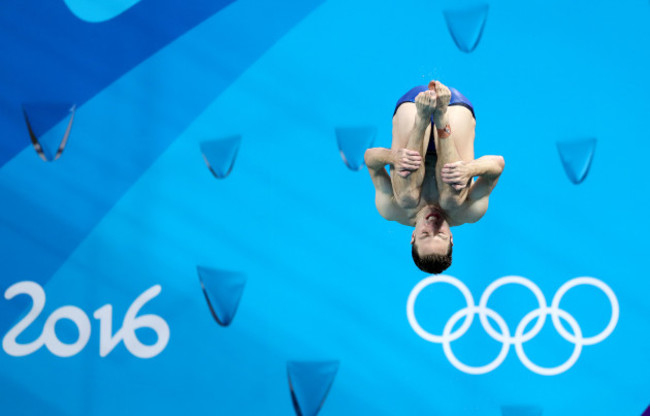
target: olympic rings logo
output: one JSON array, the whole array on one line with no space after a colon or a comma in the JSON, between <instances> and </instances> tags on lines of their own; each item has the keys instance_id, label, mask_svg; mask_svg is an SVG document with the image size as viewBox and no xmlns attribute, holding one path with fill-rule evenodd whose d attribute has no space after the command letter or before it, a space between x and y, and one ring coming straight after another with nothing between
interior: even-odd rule
<instances>
[{"instance_id":1,"label":"olympic rings logo","mask_svg":"<svg viewBox=\"0 0 650 416\"><path fill-rule=\"evenodd\" d=\"M612 289L602 281L592 277L580 277L569 280L558 289L549 307L544 296L538 286L528 279L520 276L508 276L497 279L486 288L477 307L468 288L459 280L449 275L438 275L423 279L412 289L407 302L407 317L412 328L421 337L429 342L442 344L444 353L451 364L459 370L474 375L489 373L495 369L505 360L511 345L514 345L516 353L523 365L537 374L549 376L561 374L571 368L578 359L583 346L599 343L609 336L616 326L619 316L619 303ZM581 329L574 317L560 307L561 298L571 289L581 285L589 285L597 287L608 297L612 310L611 318L606 328L600 333L591 337L583 337ZM446 323L441 335L435 335L423 329L415 318L414 307L417 297L423 289L437 283L446 283L455 286L464 296L467 306L453 314ZM468 366L456 358L451 348L451 342L458 339L465 334L471 325L476 314L488 335L503 344L499 354L491 363L478 367ZM556 330L567 341L574 344L574 349L569 359L559 366L550 368L538 366L526 356L523 344L537 335L544 325L549 314ZM509 284L519 284L529 289L536 297L539 307L525 315L516 327L515 333L512 337L507 324L497 312L487 307L490 296L498 288ZM560 322L560 317L568 323L574 334L569 333ZM534 318L538 320L528 332L523 332ZM465 317L464 323L456 330L452 331L457 322ZM497 323L499 331L495 330L488 319L488 316Z\"/></svg>"}]
</instances>

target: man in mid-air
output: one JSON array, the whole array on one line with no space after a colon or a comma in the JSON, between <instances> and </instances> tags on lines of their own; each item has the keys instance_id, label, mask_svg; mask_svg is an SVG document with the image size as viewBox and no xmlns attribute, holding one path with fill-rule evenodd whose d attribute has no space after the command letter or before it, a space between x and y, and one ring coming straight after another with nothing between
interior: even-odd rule
<instances>
[{"instance_id":1,"label":"man in mid-air","mask_svg":"<svg viewBox=\"0 0 650 416\"><path fill-rule=\"evenodd\" d=\"M447 87L438 81L431 81L428 86L415 87L405 94L397 103L393 118L392 149L372 148L366 151L365 158L376 192L375 202L378 211L385 219L416 227L411 238L413 259L418 268L429 273L440 273L450 266L453 242L453 238L450 227L478 221L487 211L489 196L495 186L504 167L504 159L500 156L484 156L474 160L475 116L471 103L455 89ZM390 165L390 177L385 169L385 165Z\"/></svg>"}]
</instances>

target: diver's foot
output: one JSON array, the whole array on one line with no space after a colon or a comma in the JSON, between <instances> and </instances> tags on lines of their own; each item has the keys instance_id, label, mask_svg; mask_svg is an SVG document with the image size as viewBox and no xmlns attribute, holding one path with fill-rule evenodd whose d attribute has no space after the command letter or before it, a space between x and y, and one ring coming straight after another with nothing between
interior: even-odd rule
<instances>
[{"instance_id":1,"label":"diver's foot","mask_svg":"<svg viewBox=\"0 0 650 416\"><path fill-rule=\"evenodd\" d=\"M436 109L437 107L437 96L435 90L430 89L425 91L421 92L416 96L415 101L418 116L423 120L428 121Z\"/></svg>"},{"instance_id":2,"label":"diver's foot","mask_svg":"<svg viewBox=\"0 0 650 416\"><path fill-rule=\"evenodd\" d=\"M433 113L434 124L436 124L439 128L443 128L447 124L446 117L447 110L450 102L451 97L451 93L450 89L439 81L431 81L429 84L429 90L434 90L436 94L437 98L436 107Z\"/></svg>"}]
</instances>

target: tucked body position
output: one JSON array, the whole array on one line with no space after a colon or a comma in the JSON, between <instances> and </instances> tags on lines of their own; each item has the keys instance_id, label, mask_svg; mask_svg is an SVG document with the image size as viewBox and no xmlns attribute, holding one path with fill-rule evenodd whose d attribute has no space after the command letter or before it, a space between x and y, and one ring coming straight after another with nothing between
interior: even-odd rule
<instances>
[{"instance_id":1,"label":"tucked body position","mask_svg":"<svg viewBox=\"0 0 650 416\"><path fill-rule=\"evenodd\" d=\"M398 100L393 117L392 148L369 148L365 154L365 162L369 170L376 192L375 202L378 211L385 219L416 227L411 236L412 253L415 263L420 269L429 273L440 273L451 265L453 237L450 227L478 221L487 212L489 197L504 168L503 156L484 156L474 159L475 115L471 103L455 89L449 88L438 81L431 81L428 86L415 87ZM385 165L390 165L390 175L386 172Z\"/></svg>"}]
</instances>

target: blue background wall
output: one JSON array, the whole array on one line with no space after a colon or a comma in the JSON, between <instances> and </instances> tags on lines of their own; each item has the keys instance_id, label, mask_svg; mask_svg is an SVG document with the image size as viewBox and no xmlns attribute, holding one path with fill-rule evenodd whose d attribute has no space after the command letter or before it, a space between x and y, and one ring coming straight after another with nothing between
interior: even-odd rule
<instances>
[{"instance_id":1,"label":"blue background wall","mask_svg":"<svg viewBox=\"0 0 650 416\"><path fill-rule=\"evenodd\" d=\"M47 294L43 312L16 340L26 344L38 338L48 317L60 306L75 305L89 316L91 327L89 343L73 357L58 357L44 347L21 358L0 350L0 404L3 414L33 415L188 414L248 415L293 413L286 363L292 360L339 360L339 369L322 411L322 415L500 415L505 406L542 409L544 415L640 415L650 403L650 321L648 304L646 155L650 149L647 126L650 61L650 9L647 1L491 1L484 33L475 52L461 53L449 34L442 11L462 3L407 0L399 2L308 0L273 4L256 0L175 2L168 0L125 2L105 12L85 0L63 1L7 0L0 5L0 129L0 192L0 294L19 281L35 281ZM560 286L576 276L593 276L611 287L621 307L616 329L601 343L584 347L576 365L557 376L541 376L523 366L513 347L500 367L484 375L465 374L450 364L440 345L425 341L412 330L406 315L406 301L414 286L427 276L413 266L408 243L412 229L384 221L375 210L373 189L366 171L353 172L344 165L336 144L336 127L377 126L375 145L389 147L393 104L407 89L436 78L460 90L474 103L477 115L476 155L503 154L507 166L491 199L489 212L480 222L454 229L454 263L447 272L467 285L476 303L490 283L505 275L523 275L538 285L549 303ZM135 357L121 341L106 357L99 356L100 324L92 313L107 303L113 305L113 334L137 296L156 284L162 289L140 312L160 316L169 326L170 340L161 353L149 359ZM69 142L59 160L44 163L31 146L22 112L23 103L52 101L77 105ZM233 323L224 329L213 320L198 282L197 265L244 273L247 282ZM561 306L575 318L586 337L604 329L613 311L603 292L584 285L565 295ZM449 317L465 305L459 291L440 283L423 290L414 308L421 326L438 335ZM597 145L590 173L580 186L568 181L555 142L596 137ZM575 347L558 335L549 318L539 334L525 345L526 355L540 366L553 367L565 362ZM476 318L466 335L452 343L455 355L468 365L481 366L495 359L502 344L489 337ZM241 134L242 142L232 173L223 180L214 179L201 157L200 142ZM514 331L523 316L537 307L534 296L524 287L509 285L496 292L489 303ZM0 336L4 337L32 306L28 295L0 300ZM68 120L31 113L42 124L42 142L58 142ZM64 318L55 326L59 340L73 344L79 332ZM136 332L144 343L155 344L156 334L147 329Z\"/></svg>"}]
</instances>

